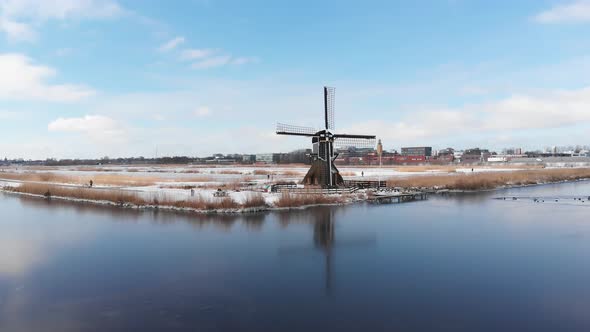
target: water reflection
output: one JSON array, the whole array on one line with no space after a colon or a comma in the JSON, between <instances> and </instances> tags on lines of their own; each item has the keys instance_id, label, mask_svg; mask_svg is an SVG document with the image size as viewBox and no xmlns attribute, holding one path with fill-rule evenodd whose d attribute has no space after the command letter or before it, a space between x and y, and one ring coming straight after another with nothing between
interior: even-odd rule
<instances>
[{"instance_id":1,"label":"water reflection","mask_svg":"<svg viewBox=\"0 0 590 332\"><path fill-rule=\"evenodd\" d=\"M237 221L241 221L250 229L255 230L260 229L266 217L266 213L224 214L200 214L189 212L149 209L142 210L98 205L94 204L74 202L59 200L50 200L33 197L24 196L20 197L13 196L12 198L20 199L22 206L26 208L42 208L51 211L62 211L65 209L75 212L76 215L81 218L88 215L108 217L117 222L137 222L148 219L153 223L162 225L178 223L186 223L192 225L198 229L206 226L213 225L221 230L230 231L232 227Z\"/></svg>"},{"instance_id":2,"label":"water reflection","mask_svg":"<svg viewBox=\"0 0 590 332\"><path fill-rule=\"evenodd\" d=\"M282 214L281 222L286 225L292 222L299 222L311 223L313 227L313 243L316 250L320 250L324 255L325 259L324 278L325 276L325 291L327 295L331 295L333 287L334 271L333 265L335 248L358 247L367 247L376 244L376 237L374 233L362 234L356 234L336 241L336 216L337 212L343 213L345 209L336 210L332 207L318 207L303 212L295 213L296 217L293 221L283 217L287 214ZM279 254L284 256L293 255L305 255L312 248L298 245L279 247ZM305 216L308 218L301 218Z\"/></svg>"},{"instance_id":3,"label":"water reflection","mask_svg":"<svg viewBox=\"0 0 590 332\"><path fill-rule=\"evenodd\" d=\"M0 195L0 331L232 331L243 330L266 331L369 331L382 330L425 331L443 329L455 331L544 330L590 331L590 318L582 310L590 305L590 265L585 263L590 259L590 229L586 207L537 205L491 199L496 195L558 196L590 194L589 183L516 189L478 195L433 196L427 201L396 205L329 207L248 215L201 215L150 210L141 211Z\"/></svg>"}]
</instances>

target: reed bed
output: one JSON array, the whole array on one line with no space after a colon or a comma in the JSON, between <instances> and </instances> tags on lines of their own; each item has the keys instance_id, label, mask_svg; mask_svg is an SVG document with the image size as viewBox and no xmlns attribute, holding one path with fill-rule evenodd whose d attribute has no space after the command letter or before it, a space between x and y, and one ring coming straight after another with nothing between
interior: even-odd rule
<instances>
[{"instance_id":1,"label":"reed bed","mask_svg":"<svg viewBox=\"0 0 590 332\"><path fill-rule=\"evenodd\" d=\"M221 179L216 179L212 176L203 175L201 176L195 176L181 177L177 177L166 179L160 179L160 182L170 181L175 182L211 182L218 181Z\"/></svg>"},{"instance_id":2,"label":"reed bed","mask_svg":"<svg viewBox=\"0 0 590 332\"><path fill-rule=\"evenodd\" d=\"M332 196L328 195L316 194L296 194L285 192L283 192L280 197L275 203L275 206L280 208L293 207L298 207L310 205L327 204L336 204L343 203L347 200L345 197L337 195Z\"/></svg>"},{"instance_id":3,"label":"reed bed","mask_svg":"<svg viewBox=\"0 0 590 332\"><path fill-rule=\"evenodd\" d=\"M260 193L252 193L247 196L245 201L240 205L245 208L262 207L266 207L267 205L265 200L262 194Z\"/></svg>"},{"instance_id":4,"label":"reed bed","mask_svg":"<svg viewBox=\"0 0 590 332\"><path fill-rule=\"evenodd\" d=\"M235 175L242 174L242 172L237 170L226 169L215 172L218 174L231 175Z\"/></svg>"},{"instance_id":5,"label":"reed bed","mask_svg":"<svg viewBox=\"0 0 590 332\"><path fill-rule=\"evenodd\" d=\"M280 175L287 176L303 176L306 174L303 172L295 171L291 170L287 170L279 173Z\"/></svg>"},{"instance_id":6,"label":"reed bed","mask_svg":"<svg viewBox=\"0 0 590 332\"><path fill-rule=\"evenodd\" d=\"M424 172L433 171L453 173L458 169L464 168L487 169L541 169L544 167L541 165L520 165L502 164L497 165L480 166L468 165L413 165L393 166L394 171L403 172ZM388 168L393 167L388 165L388 166L382 168Z\"/></svg>"},{"instance_id":7,"label":"reed bed","mask_svg":"<svg viewBox=\"0 0 590 332\"><path fill-rule=\"evenodd\" d=\"M151 206L165 207L186 208L208 211L215 210L234 210L246 208L263 208L267 207L264 197L259 193L253 193L247 196L244 202L240 204L230 197L216 198L213 197L209 198L198 195L186 200L178 200L167 197L155 197L150 199L142 197L136 193L122 190L105 190L80 187L76 188L48 184L34 183L28 183L15 187L6 187L4 190L21 193L43 196L47 198L55 197L95 201L95 202L104 201L120 205Z\"/></svg>"},{"instance_id":8,"label":"reed bed","mask_svg":"<svg viewBox=\"0 0 590 332\"><path fill-rule=\"evenodd\" d=\"M491 172L471 173L448 175L436 175L420 176L405 178L391 178L387 180L388 187L397 187L410 188L414 187L427 188L435 188L455 190L484 190L497 188L509 185L527 185L566 181L572 181L590 178L590 168L584 168L580 169L548 169L530 170L507 172Z\"/></svg>"},{"instance_id":9,"label":"reed bed","mask_svg":"<svg viewBox=\"0 0 590 332\"><path fill-rule=\"evenodd\" d=\"M153 177L130 176L122 174L97 174L80 176L49 172L25 172L21 173L9 172L0 172L0 179L4 179L37 182L43 182L62 183L83 185L88 184L92 180L95 185L126 186L148 186L153 185L160 179Z\"/></svg>"},{"instance_id":10,"label":"reed bed","mask_svg":"<svg viewBox=\"0 0 590 332\"><path fill-rule=\"evenodd\" d=\"M356 172L350 171L340 171L341 176L356 176Z\"/></svg>"},{"instance_id":11,"label":"reed bed","mask_svg":"<svg viewBox=\"0 0 590 332\"><path fill-rule=\"evenodd\" d=\"M4 188L7 190L20 193L24 193L36 195L41 195L50 198L55 196L60 197L97 201L106 201L118 204L124 204L147 205L148 201L141 197L136 193L119 190L103 190L86 188L82 187L76 188L47 184L33 183L26 183L16 187Z\"/></svg>"}]
</instances>

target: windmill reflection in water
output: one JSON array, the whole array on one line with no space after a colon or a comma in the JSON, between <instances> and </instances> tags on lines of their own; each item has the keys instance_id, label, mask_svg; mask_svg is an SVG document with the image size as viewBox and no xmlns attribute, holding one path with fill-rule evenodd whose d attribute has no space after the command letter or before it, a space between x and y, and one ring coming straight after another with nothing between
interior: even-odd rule
<instances>
[{"instance_id":1,"label":"windmill reflection in water","mask_svg":"<svg viewBox=\"0 0 590 332\"><path fill-rule=\"evenodd\" d=\"M320 207L313 210L313 217L311 221L313 228L313 238L314 246L285 246L279 248L279 254L287 256L290 255L308 255L317 250L323 252L325 259L325 288L327 296L332 293L334 276L334 258L337 249L366 248L376 245L376 234L356 234L351 237L336 237L336 231L335 212L333 208L325 207Z\"/></svg>"}]
</instances>

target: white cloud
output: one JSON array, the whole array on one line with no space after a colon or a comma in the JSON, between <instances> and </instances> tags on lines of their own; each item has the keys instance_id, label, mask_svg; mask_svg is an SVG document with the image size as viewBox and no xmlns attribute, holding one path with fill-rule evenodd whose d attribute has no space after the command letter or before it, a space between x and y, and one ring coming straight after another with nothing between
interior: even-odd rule
<instances>
[{"instance_id":1,"label":"white cloud","mask_svg":"<svg viewBox=\"0 0 590 332\"><path fill-rule=\"evenodd\" d=\"M111 0L53 0L49 1L45 0L0 0L0 10L4 17L9 17L44 21L45 20L54 19L61 20L71 18L108 18L120 15L124 12L123 8L115 1Z\"/></svg>"},{"instance_id":2,"label":"white cloud","mask_svg":"<svg viewBox=\"0 0 590 332\"><path fill-rule=\"evenodd\" d=\"M515 95L501 100L456 108L415 112L407 117L395 122L373 120L356 124L346 129L351 133L375 133L380 137L390 141L427 144L433 141L448 140L450 134L454 136L480 134L501 136L503 132L510 132L524 130L541 130L545 131L558 128L566 128L580 124L590 124L590 86L582 89L563 91L552 91L536 95L527 94Z\"/></svg>"},{"instance_id":3,"label":"white cloud","mask_svg":"<svg viewBox=\"0 0 590 332\"><path fill-rule=\"evenodd\" d=\"M221 56L216 56L207 58L198 62L193 63L190 68L197 69L206 69L218 67L223 66L229 64L231 59L232 59L231 56L227 55L219 55Z\"/></svg>"},{"instance_id":4,"label":"white cloud","mask_svg":"<svg viewBox=\"0 0 590 332\"><path fill-rule=\"evenodd\" d=\"M47 82L47 80L56 76L56 71L52 68L45 66L34 64L31 59L24 55L13 53L0 54L0 90L0 99L25 100L38 100L67 102L76 101L94 95L96 92L92 89L81 85L65 84L52 84Z\"/></svg>"},{"instance_id":5,"label":"white cloud","mask_svg":"<svg viewBox=\"0 0 590 332\"><path fill-rule=\"evenodd\" d=\"M172 39L161 45L158 49L161 52L167 52L172 50L176 48L185 42L185 38L181 36L179 36Z\"/></svg>"},{"instance_id":6,"label":"white cloud","mask_svg":"<svg viewBox=\"0 0 590 332\"><path fill-rule=\"evenodd\" d=\"M180 56L181 60L192 60L201 59L207 57L208 57L216 53L216 50L210 49L187 49L182 52Z\"/></svg>"},{"instance_id":7,"label":"white cloud","mask_svg":"<svg viewBox=\"0 0 590 332\"><path fill-rule=\"evenodd\" d=\"M259 61L258 58L254 57L238 57L231 60L231 64L237 65L241 65L250 63L254 63Z\"/></svg>"},{"instance_id":8,"label":"white cloud","mask_svg":"<svg viewBox=\"0 0 590 332\"><path fill-rule=\"evenodd\" d=\"M579 90L559 91L550 92L542 95L516 95L501 101L487 105L483 105L482 109L487 116L485 125L481 128L495 130L526 129L536 129L555 128L573 125L577 123L590 122L590 86Z\"/></svg>"},{"instance_id":9,"label":"white cloud","mask_svg":"<svg viewBox=\"0 0 590 332\"><path fill-rule=\"evenodd\" d=\"M0 31L4 32L10 39L17 40L25 40L29 41L35 38L35 33L33 26L39 25L49 20L86 19L99 19L110 18L122 15L125 11L115 0L54 0L50 1L46 0L0 0Z\"/></svg>"},{"instance_id":10,"label":"white cloud","mask_svg":"<svg viewBox=\"0 0 590 332\"><path fill-rule=\"evenodd\" d=\"M9 40L16 41L32 41L36 39L36 33L29 25L1 17L0 18L0 31L6 34Z\"/></svg>"},{"instance_id":11,"label":"white cloud","mask_svg":"<svg viewBox=\"0 0 590 332\"><path fill-rule=\"evenodd\" d=\"M194 115L200 117L205 117L211 115L211 110L209 107L203 106L204 107L200 107L194 111Z\"/></svg>"},{"instance_id":12,"label":"white cloud","mask_svg":"<svg viewBox=\"0 0 590 332\"><path fill-rule=\"evenodd\" d=\"M558 5L550 9L537 14L534 18L537 22L544 23L564 23L569 22L573 23L580 22L590 22L590 1L586 0L580 0L569 3Z\"/></svg>"},{"instance_id":13,"label":"white cloud","mask_svg":"<svg viewBox=\"0 0 590 332\"><path fill-rule=\"evenodd\" d=\"M87 116L76 118L59 118L48 124L48 130L51 132L59 132L82 133L94 140L101 143L119 141L125 138L125 128L116 121L109 117L98 115L85 115Z\"/></svg>"},{"instance_id":14,"label":"white cloud","mask_svg":"<svg viewBox=\"0 0 590 332\"><path fill-rule=\"evenodd\" d=\"M205 69L225 66L228 65L242 65L250 63L255 63L260 60L256 57L233 57L230 55L224 55L210 56L217 51L211 50L191 50L196 52L191 54L194 55L193 59L202 59L196 62L191 65L191 68L196 69ZM185 59L190 59L189 54L185 54Z\"/></svg>"}]
</instances>

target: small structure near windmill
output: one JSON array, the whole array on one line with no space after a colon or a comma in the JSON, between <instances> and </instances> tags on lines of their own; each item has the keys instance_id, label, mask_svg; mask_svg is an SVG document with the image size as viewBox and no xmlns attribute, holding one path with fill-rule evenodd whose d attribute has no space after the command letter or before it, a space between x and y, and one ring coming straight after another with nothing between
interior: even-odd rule
<instances>
[{"instance_id":1,"label":"small structure near windmill","mask_svg":"<svg viewBox=\"0 0 590 332\"><path fill-rule=\"evenodd\" d=\"M312 164L310 169L304 178L303 183L309 185L318 185L324 187L335 187L344 185L344 181L337 168L334 164L334 162L338 155L335 151L335 148L345 148L349 147L364 148L374 148L375 144L376 136L372 135L335 134L334 115L335 89L330 87L324 87L324 129L318 130L313 128L289 125L278 123L277 126L276 134L281 135L303 136L312 138Z\"/></svg>"}]
</instances>

